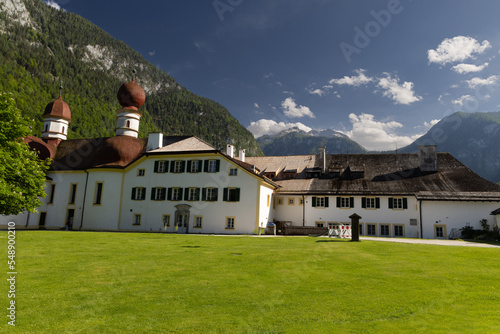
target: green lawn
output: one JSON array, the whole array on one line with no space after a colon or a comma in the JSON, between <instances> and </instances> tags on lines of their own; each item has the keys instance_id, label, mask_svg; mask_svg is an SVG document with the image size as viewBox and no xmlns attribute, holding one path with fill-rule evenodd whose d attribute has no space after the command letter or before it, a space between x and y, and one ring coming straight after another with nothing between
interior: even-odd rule
<instances>
[{"instance_id":1,"label":"green lawn","mask_svg":"<svg viewBox=\"0 0 500 334\"><path fill-rule=\"evenodd\" d=\"M310 237L263 237L71 232L17 231L17 281L16 294L17 316L15 329L7 325L8 287L6 282L0 299L5 315L1 316L0 331L26 333L391 333L500 333L500 249L418 245L363 241L358 243ZM7 232L0 232L4 277L7 271Z\"/></svg>"}]
</instances>

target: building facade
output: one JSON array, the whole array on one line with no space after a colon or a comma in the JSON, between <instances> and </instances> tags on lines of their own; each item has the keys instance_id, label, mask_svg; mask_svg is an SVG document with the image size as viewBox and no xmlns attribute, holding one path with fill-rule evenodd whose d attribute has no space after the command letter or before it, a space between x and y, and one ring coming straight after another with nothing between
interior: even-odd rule
<instances>
[{"instance_id":1,"label":"building facade","mask_svg":"<svg viewBox=\"0 0 500 334\"><path fill-rule=\"evenodd\" d=\"M48 105L43 115L45 120L42 138L29 137L24 140L43 158L52 158L51 169L47 172L46 195L37 212L0 217L0 227L14 221L19 229L56 229L182 233L256 234L270 222L280 222L282 226L323 229L338 224L349 224L352 213L361 216L360 235L371 236L424 238L447 238L460 237L460 228L468 226L480 229L480 221L486 219L492 227L499 221L500 187L480 177L447 153L437 153L435 146L422 146L416 154L328 155L323 147L318 155L263 157L245 157L244 149L236 156L235 148L229 144L225 153L194 136L164 136L160 133L150 134L148 138L138 138L141 114L139 110L145 100L144 92L133 80L119 88L118 99L122 107L117 112L116 136L107 138L67 140L68 125L71 121L71 111L61 97Z\"/></svg>"}]
</instances>

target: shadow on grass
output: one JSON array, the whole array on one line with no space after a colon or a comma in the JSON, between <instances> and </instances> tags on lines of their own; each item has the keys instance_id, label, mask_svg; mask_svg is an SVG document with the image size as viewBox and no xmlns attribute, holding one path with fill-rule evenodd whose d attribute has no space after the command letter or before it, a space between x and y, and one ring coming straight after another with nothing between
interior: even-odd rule
<instances>
[{"instance_id":1,"label":"shadow on grass","mask_svg":"<svg viewBox=\"0 0 500 334\"><path fill-rule=\"evenodd\" d=\"M345 242L349 242L352 240L348 239L329 239L327 240L318 240L315 242L320 243L331 243L329 242L334 243Z\"/></svg>"}]
</instances>

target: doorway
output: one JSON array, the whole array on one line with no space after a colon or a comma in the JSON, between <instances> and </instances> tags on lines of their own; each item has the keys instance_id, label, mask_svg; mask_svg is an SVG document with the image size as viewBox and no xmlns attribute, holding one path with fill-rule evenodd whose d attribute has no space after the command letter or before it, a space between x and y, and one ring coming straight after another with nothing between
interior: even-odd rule
<instances>
[{"instance_id":1,"label":"doorway","mask_svg":"<svg viewBox=\"0 0 500 334\"><path fill-rule=\"evenodd\" d=\"M67 211L67 215L65 223L65 226L66 230L72 230L73 228L73 223L75 210L73 209L68 209Z\"/></svg>"},{"instance_id":2,"label":"doorway","mask_svg":"<svg viewBox=\"0 0 500 334\"><path fill-rule=\"evenodd\" d=\"M191 206L185 204L182 204L175 206L177 210L176 209L175 216L175 226L177 233L181 234L185 234L189 233L189 228L190 210Z\"/></svg>"},{"instance_id":3,"label":"doorway","mask_svg":"<svg viewBox=\"0 0 500 334\"><path fill-rule=\"evenodd\" d=\"M46 217L46 212L40 212L40 214L38 226L39 229L45 229Z\"/></svg>"}]
</instances>

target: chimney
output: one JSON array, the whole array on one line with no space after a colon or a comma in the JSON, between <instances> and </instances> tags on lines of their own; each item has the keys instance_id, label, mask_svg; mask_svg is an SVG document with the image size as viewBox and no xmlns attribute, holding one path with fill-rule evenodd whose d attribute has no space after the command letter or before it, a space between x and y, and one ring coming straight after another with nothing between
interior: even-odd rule
<instances>
[{"instance_id":1,"label":"chimney","mask_svg":"<svg viewBox=\"0 0 500 334\"><path fill-rule=\"evenodd\" d=\"M322 172L323 176L326 172L326 147L319 147L319 157L320 165Z\"/></svg>"},{"instance_id":2,"label":"chimney","mask_svg":"<svg viewBox=\"0 0 500 334\"><path fill-rule=\"evenodd\" d=\"M246 154L245 155L246 150L244 149L240 149L239 152L239 160L243 162L245 162L245 158Z\"/></svg>"},{"instance_id":3,"label":"chimney","mask_svg":"<svg viewBox=\"0 0 500 334\"><path fill-rule=\"evenodd\" d=\"M437 145L426 145L424 146L418 146L418 150L419 166L420 170L424 172L438 172L437 151Z\"/></svg>"},{"instance_id":4,"label":"chimney","mask_svg":"<svg viewBox=\"0 0 500 334\"><path fill-rule=\"evenodd\" d=\"M233 145L229 144L227 146L227 155L228 155L232 158L234 158L234 154L235 148Z\"/></svg>"},{"instance_id":5,"label":"chimney","mask_svg":"<svg viewBox=\"0 0 500 334\"><path fill-rule=\"evenodd\" d=\"M150 133L148 137L147 147L147 151L150 151L155 150L162 147L163 145L163 133Z\"/></svg>"}]
</instances>

